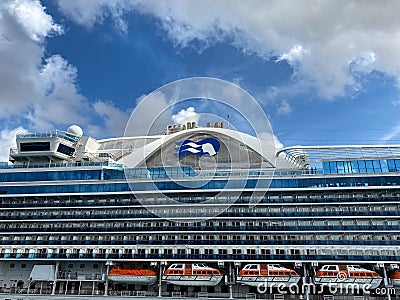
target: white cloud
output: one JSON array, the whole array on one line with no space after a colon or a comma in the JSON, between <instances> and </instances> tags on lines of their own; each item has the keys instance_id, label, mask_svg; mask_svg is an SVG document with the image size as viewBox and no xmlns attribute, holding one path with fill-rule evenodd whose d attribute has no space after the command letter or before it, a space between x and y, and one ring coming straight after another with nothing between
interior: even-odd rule
<instances>
[{"instance_id":1,"label":"white cloud","mask_svg":"<svg viewBox=\"0 0 400 300\"><path fill-rule=\"evenodd\" d=\"M392 140L400 135L400 124L394 126L388 134L384 135L381 139L383 142L387 142Z\"/></svg>"},{"instance_id":2,"label":"white cloud","mask_svg":"<svg viewBox=\"0 0 400 300\"><path fill-rule=\"evenodd\" d=\"M87 100L83 95L79 93L76 82L77 76L77 71L75 67L71 65L59 55L54 55L45 60L45 64L40 71L37 84L40 86L40 93L38 99L31 104L31 110L28 117L32 124L33 129L38 130L48 130L56 125L64 125L67 127L73 123L86 124L89 122L89 105Z\"/></svg>"},{"instance_id":3,"label":"white cloud","mask_svg":"<svg viewBox=\"0 0 400 300\"><path fill-rule=\"evenodd\" d=\"M0 55L2 63L0 70L0 120L3 124L9 124L17 118L21 122L28 123L30 131L52 130L56 128L62 130L75 123L94 131L95 125L91 124L99 118L104 121L103 133L112 134L115 126L112 122L113 118L118 118L123 121L123 111L118 115L118 108L110 106L108 112L100 111L98 102L96 107L91 106L88 100L80 92L77 82L78 70L60 55L55 55L45 58L45 40L55 34L62 34L62 27L54 22L51 16L45 13L45 8L36 0L31 1L25 0L12 0L0 4ZM13 130L4 129L2 136L7 138L14 134ZM13 141L16 136L12 136Z\"/></svg>"},{"instance_id":4,"label":"white cloud","mask_svg":"<svg viewBox=\"0 0 400 300\"><path fill-rule=\"evenodd\" d=\"M183 109L181 110L176 114L172 115L172 119L175 124L185 124L188 122L194 122L198 123L199 121L200 115L197 113L196 112L194 107L188 107L187 109Z\"/></svg>"},{"instance_id":5,"label":"white cloud","mask_svg":"<svg viewBox=\"0 0 400 300\"><path fill-rule=\"evenodd\" d=\"M199 1L165 0L147 0L128 3L124 1L117 5L115 1L99 1L79 1L59 0L61 10L68 16L80 24L93 24L102 20L118 7L117 20L123 18L123 12L134 11L155 16L170 38L175 44L184 47L193 41L201 41L202 47L206 47L226 38L245 53L254 54L267 59L273 58L286 61L297 68L294 80L307 88L316 87L322 97L329 99L345 95L349 88L358 84L353 72L368 72L376 70L396 78L400 77L400 19L397 12L400 11L400 1L390 0L384 2L347 0L330 1L312 0L274 0L268 1L258 0L248 1L210 0Z\"/></svg>"},{"instance_id":6,"label":"white cloud","mask_svg":"<svg viewBox=\"0 0 400 300\"><path fill-rule=\"evenodd\" d=\"M130 9L130 0L87 0L83 1L79 0L59 0L58 3L60 10L67 16L75 22L88 28L92 28L96 24L101 24L105 18L110 17L113 19L116 26L121 32L127 32L127 25L122 17L124 13Z\"/></svg>"},{"instance_id":7,"label":"white cloud","mask_svg":"<svg viewBox=\"0 0 400 300\"><path fill-rule=\"evenodd\" d=\"M128 112L125 112L116 107L112 102L97 100L93 105L94 110L99 116L103 118L105 125L102 135L109 137L114 136L120 136L123 134L126 124L128 120L129 116ZM95 136L99 136L99 132L94 132Z\"/></svg>"},{"instance_id":8,"label":"white cloud","mask_svg":"<svg viewBox=\"0 0 400 300\"><path fill-rule=\"evenodd\" d=\"M281 54L277 60L276 59L277 62L285 60L289 62L289 63L293 63L301 60L304 54L307 54L307 50L306 50L300 45L294 45L289 51L289 52Z\"/></svg>"},{"instance_id":9,"label":"white cloud","mask_svg":"<svg viewBox=\"0 0 400 300\"><path fill-rule=\"evenodd\" d=\"M364 72L369 72L373 69L373 65L376 60L376 54L372 51L364 51L361 53L348 63L353 71Z\"/></svg>"},{"instance_id":10,"label":"white cloud","mask_svg":"<svg viewBox=\"0 0 400 300\"><path fill-rule=\"evenodd\" d=\"M33 39L31 35L26 32L28 22L24 24L19 20L26 20L20 15L28 9L21 9L17 12L12 9L13 7L20 7L24 5L18 2L7 2L0 5L0 30L2 38L0 41L0 55L2 63L0 70L0 104L2 108L0 111L0 117L5 117L13 115L22 115L27 112L28 107L40 93L40 87L37 85L40 71L41 61L44 54L44 49L40 42ZM34 35L44 37L50 30L53 25L49 23L47 28L43 26L40 31L33 31ZM36 7L37 3L31 5Z\"/></svg>"},{"instance_id":11,"label":"white cloud","mask_svg":"<svg viewBox=\"0 0 400 300\"><path fill-rule=\"evenodd\" d=\"M21 126L13 129L4 129L0 131L0 162L4 162L9 160L9 154L10 148L16 147L16 135L19 133L27 133L26 129Z\"/></svg>"},{"instance_id":12,"label":"white cloud","mask_svg":"<svg viewBox=\"0 0 400 300\"><path fill-rule=\"evenodd\" d=\"M125 136L147 135L153 133L160 133L165 132L166 127L171 121L171 105L165 95L165 94L160 91L156 91L148 95L144 95L138 98L134 109L126 125Z\"/></svg>"},{"instance_id":13,"label":"white cloud","mask_svg":"<svg viewBox=\"0 0 400 300\"><path fill-rule=\"evenodd\" d=\"M76 69L60 56L56 55L49 57L42 62L45 56L44 39L55 33L62 33L60 26L54 23L52 17L46 14L44 9L38 1L15 0L0 4L0 25L2 38L0 42L0 55L2 62L2 67L0 71L0 103L2 107L0 111L0 118L6 119L27 117L33 129L46 130L52 129L55 124L65 124L76 123L83 120L84 114L79 112L85 108L85 98L80 94L76 85Z\"/></svg>"},{"instance_id":14,"label":"white cloud","mask_svg":"<svg viewBox=\"0 0 400 300\"><path fill-rule=\"evenodd\" d=\"M48 36L54 34L62 34L63 30L61 26L55 23L50 15L46 14L45 9L38 0L15 0L8 3L8 10L10 14L14 15L16 19L23 27L26 32L33 41L39 42Z\"/></svg>"},{"instance_id":15,"label":"white cloud","mask_svg":"<svg viewBox=\"0 0 400 300\"><path fill-rule=\"evenodd\" d=\"M289 114L292 110L292 109L288 101L284 99L278 103L278 105L277 110L278 114Z\"/></svg>"}]
</instances>

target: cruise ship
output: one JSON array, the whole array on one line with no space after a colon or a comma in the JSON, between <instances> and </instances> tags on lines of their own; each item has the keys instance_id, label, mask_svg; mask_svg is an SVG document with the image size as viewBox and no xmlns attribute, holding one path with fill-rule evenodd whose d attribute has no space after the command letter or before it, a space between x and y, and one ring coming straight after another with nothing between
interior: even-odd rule
<instances>
[{"instance_id":1,"label":"cruise ship","mask_svg":"<svg viewBox=\"0 0 400 300\"><path fill-rule=\"evenodd\" d=\"M0 221L0 299L130 299L134 297L285 299L353 299L367 295L374 299L395 299L398 287L398 269L400 254L400 145L296 146L278 149L272 143L228 128L220 122L200 126L193 121L183 125L168 126L164 134L113 138L99 140L85 135L80 127L74 125L63 131L17 134L15 148L10 149L9 161L0 165L1 216Z\"/></svg>"}]
</instances>

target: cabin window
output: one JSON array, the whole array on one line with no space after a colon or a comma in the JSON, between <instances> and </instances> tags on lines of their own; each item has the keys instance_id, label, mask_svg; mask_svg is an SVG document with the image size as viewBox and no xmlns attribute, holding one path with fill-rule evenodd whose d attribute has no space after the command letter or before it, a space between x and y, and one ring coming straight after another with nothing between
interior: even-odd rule
<instances>
[{"instance_id":1,"label":"cabin window","mask_svg":"<svg viewBox=\"0 0 400 300\"><path fill-rule=\"evenodd\" d=\"M205 254L208 255L212 255L213 253L213 249L205 249Z\"/></svg>"},{"instance_id":2,"label":"cabin window","mask_svg":"<svg viewBox=\"0 0 400 300\"><path fill-rule=\"evenodd\" d=\"M253 269L257 270L257 265L252 265L251 264L250 269L252 269L255 270Z\"/></svg>"}]
</instances>

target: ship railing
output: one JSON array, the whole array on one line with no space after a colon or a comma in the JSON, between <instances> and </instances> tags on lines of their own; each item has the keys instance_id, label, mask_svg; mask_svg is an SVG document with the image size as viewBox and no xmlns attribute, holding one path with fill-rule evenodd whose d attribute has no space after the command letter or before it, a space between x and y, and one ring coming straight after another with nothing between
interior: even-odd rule
<instances>
[{"instance_id":1,"label":"ship railing","mask_svg":"<svg viewBox=\"0 0 400 300\"><path fill-rule=\"evenodd\" d=\"M0 169L11 169L32 168L54 168L75 167L109 167L121 169L123 166L120 164L113 163L107 162L76 162L74 163L66 163L44 164L26 164L22 165L22 164L11 165L0 163Z\"/></svg>"},{"instance_id":2,"label":"ship railing","mask_svg":"<svg viewBox=\"0 0 400 300\"><path fill-rule=\"evenodd\" d=\"M17 138L23 139L26 138L40 138L57 137L71 142L76 143L80 140L80 136L75 135L64 131L56 130L57 131L45 132L25 133L23 133L17 134Z\"/></svg>"},{"instance_id":3,"label":"ship railing","mask_svg":"<svg viewBox=\"0 0 400 300\"><path fill-rule=\"evenodd\" d=\"M200 298L208 298L208 292L198 292L197 297Z\"/></svg>"}]
</instances>

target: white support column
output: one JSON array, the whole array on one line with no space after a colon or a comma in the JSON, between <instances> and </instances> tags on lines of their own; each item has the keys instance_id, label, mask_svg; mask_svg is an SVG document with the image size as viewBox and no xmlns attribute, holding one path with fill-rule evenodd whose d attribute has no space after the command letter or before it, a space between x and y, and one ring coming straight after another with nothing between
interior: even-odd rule
<instances>
[{"instance_id":1,"label":"white support column","mask_svg":"<svg viewBox=\"0 0 400 300\"><path fill-rule=\"evenodd\" d=\"M162 297L162 276L164 272L164 269L167 263L168 262L162 261L160 261L159 266L159 275L158 292L158 297Z\"/></svg>"},{"instance_id":2,"label":"white support column","mask_svg":"<svg viewBox=\"0 0 400 300\"><path fill-rule=\"evenodd\" d=\"M305 287L304 291L306 300L309 300L309 287L306 281L307 274L306 265L307 264L303 263L303 285L306 284Z\"/></svg>"},{"instance_id":3,"label":"white support column","mask_svg":"<svg viewBox=\"0 0 400 300\"><path fill-rule=\"evenodd\" d=\"M27 294L29 295L30 293L31 279L29 279L28 284Z\"/></svg>"},{"instance_id":4,"label":"white support column","mask_svg":"<svg viewBox=\"0 0 400 300\"><path fill-rule=\"evenodd\" d=\"M386 295L388 300L391 300L391 298L389 284L388 280L387 275L386 269L384 263L382 266L384 278L384 285L387 291L387 295Z\"/></svg>"},{"instance_id":5,"label":"white support column","mask_svg":"<svg viewBox=\"0 0 400 300\"><path fill-rule=\"evenodd\" d=\"M59 261L56 262L54 281L53 282L53 283L51 295L55 295L57 281L59 270Z\"/></svg>"},{"instance_id":6,"label":"white support column","mask_svg":"<svg viewBox=\"0 0 400 300\"><path fill-rule=\"evenodd\" d=\"M233 262L232 264L230 261L229 266L229 275L228 279L229 289L230 296L229 299L233 299L233 287L234 279L234 275L232 271L235 269L233 268L232 267Z\"/></svg>"},{"instance_id":7,"label":"white support column","mask_svg":"<svg viewBox=\"0 0 400 300\"><path fill-rule=\"evenodd\" d=\"M112 265L112 262L110 261L106 261L106 266L105 283L105 287L104 296L107 296L108 294L109 281L108 276L110 269L110 265Z\"/></svg>"}]
</instances>

